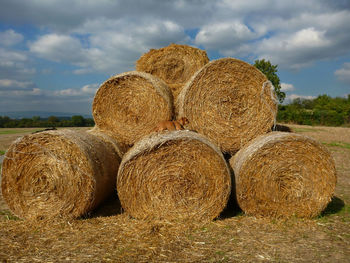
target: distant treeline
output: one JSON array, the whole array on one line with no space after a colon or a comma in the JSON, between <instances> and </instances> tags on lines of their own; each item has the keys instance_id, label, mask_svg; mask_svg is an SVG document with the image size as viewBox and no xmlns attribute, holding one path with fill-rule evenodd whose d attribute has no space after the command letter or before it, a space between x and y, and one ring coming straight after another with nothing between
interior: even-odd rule
<instances>
[{"instance_id":1,"label":"distant treeline","mask_svg":"<svg viewBox=\"0 0 350 263\"><path fill-rule=\"evenodd\" d=\"M7 116L0 116L0 128L18 128L41 127L87 127L94 126L94 120L91 118L85 118L80 115L69 117L61 117L51 116L47 118L40 118L39 116L35 116L31 118L12 119Z\"/></svg>"},{"instance_id":2,"label":"distant treeline","mask_svg":"<svg viewBox=\"0 0 350 263\"><path fill-rule=\"evenodd\" d=\"M299 124L306 125L313 125L336 126L350 126L350 95L346 98L339 98L341 97L332 98L327 95L321 95L314 99L302 99L298 98L293 100L291 104L285 105L279 105L279 108L277 118L278 122Z\"/></svg>"},{"instance_id":3,"label":"distant treeline","mask_svg":"<svg viewBox=\"0 0 350 263\"><path fill-rule=\"evenodd\" d=\"M295 99L290 103L286 105L279 105L278 109L277 122L307 125L341 126L350 126L350 95L346 98L341 98L339 97L333 98L327 95L321 95L314 99ZM13 128L36 127L87 127L94 126L94 120L91 118L85 118L80 115L70 117L61 117L51 116L48 118L40 118L38 115L31 118L13 119L6 116L0 116L0 128Z\"/></svg>"}]
</instances>

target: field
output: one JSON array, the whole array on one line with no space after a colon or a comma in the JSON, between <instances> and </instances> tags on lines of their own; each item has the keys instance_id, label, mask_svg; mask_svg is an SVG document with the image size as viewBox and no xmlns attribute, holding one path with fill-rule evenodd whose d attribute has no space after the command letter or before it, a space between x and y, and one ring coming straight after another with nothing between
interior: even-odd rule
<instances>
[{"instance_id":1,"label":"field","mask_svg":"<svg viewBox=\"0 0 350 263\"><path fill-rule=\"evenodd\" d=\"M67 222L46 222L30 223L13 216L0 195L0 262L7 262L350 262L350 128L332 127L318 127L294 125L287 125L295 132L314 138L325 145L331 152L336 164L338 180L335 197L320 217L310 220L293 218L284 220L257 218L245 215L237 209L231 209L223 213L219 219L208 223L152 221L146 222L133 219L122 213L117 199L114 195L92 214L87 217ZM39 129L0 129L0 158L13 140L22 135Z\"/></svg>"}]
</instances>

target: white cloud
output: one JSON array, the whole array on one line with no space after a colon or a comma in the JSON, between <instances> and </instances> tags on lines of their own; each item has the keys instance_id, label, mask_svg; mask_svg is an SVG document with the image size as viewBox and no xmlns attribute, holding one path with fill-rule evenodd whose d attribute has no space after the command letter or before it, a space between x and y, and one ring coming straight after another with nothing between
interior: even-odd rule
<instances>
[{"instance_id":1,"label":"white cloud","mask_svg":"<svg viewBox=\"0 0 350 263\"><path fill-rule=\"evenodd\" d=\"M84 56L82 46L79 39L70 36L64 35L52 34L48 34L40 37L36 42L30 43L29 47L30 51L43 58L57 62L65 62L78 63L82 61Z\"/></svg>"},{"instance_id":2,"label":"white cloud","mask_svg":"<svg viewBox=\"0 0 350 263\"><path fill-rule=\"evenodd\" d=\"M314 99L317 97L315 96L300 95L296 94L289 94L291 95L287 95L286 98L284 102L287 103L293 101L293 100L298 98L303 99L310 99L308 100Z\"/></svg>"},{"instance_id":3,"label":"white cloud","mask_svg":"<svg viewBox=\"0 0 350 263\"><path fill-rule=\"evenodd\" d=\"M36 73L36 68L30 67L30 62L25 52L21 51L16 51L6 48L0 48L0 78L9 79L15 79L23 81L24 80L28 80L29 77Z\"/></svg>"},{"instance_id":4,"label":"white cloud","mask_svg":"<svg viewBox=\"0 0 350 263\"><path fill-rule=\"evenodd\" d=\"M48 65L51 70L35 69L32 65L44 65L45 61L36 62L37 57L63 64L57 66L67 74L67 65L71 72L80 76L68 76L63 91L47 92L48 89L57 87L40 87L37 95L30 94L36 101L54 99L59 106L72 101L90 101L96 87L90 86L76 88L68 83L73 78L81 78L81 83L98 82L96 78L134 69L135 61L151 48L159 48L172 43L189 44L204 47L212 57L233 56L250 61L263 58L270 60L272 64L278 64L279 69L301 69L321 60L335 59L350 53L350 6L348 1L299 0L291 1L267 0L225 0L215 1L197 0L193 1L187 0L161 1L157 0L139 1L135 0L101 1L85 0L34 0L30 1L12 0L2 0L0 16L3 23L10 25L14 22L18 25L30 25L35 29L36 35L31 35L29 39L22 39L33 31L28 31L24 36L12 29L0 32L0 80L12 80L12 86L19 90L27 84L25 91L35 93L34 86L28 85L36 79L42 80L49 76L34 75L38 73L52 73L49 77L60 78L62 73L57 71L56 64ZM346 63L333 74L339 80L349 84L348 71L349 67ZM282 83L282 90L294 92L292 84ZM19 96L12 98L28 104L31 100ZM28 50L23 49L18 43L27 43ZM4 86L1 92L8 92ZM1 96L1 102L6 100Z\"/></svg>"},{"instance_id":5,"label":"white cloud","mask_svg":"<svg viewBox=\"0 0 350 263\"><path fill-rule=\"evenodd\" d=\"M290 39L284 43L287 47L290 46L290 48L313 48L322 47L328 44L327 41L324 36L325 32L326 31L318 31L314 28L313 27L304 29L298 31L293 35L292 35Z\"/></svg>"},{"instance_id":6,"label":"white cloud","mask_svg":"<svg viewBox=\"0 0 350 263\"><path fill-rule=\"evenodd\" d=\"M10 90L12 91L4 90L0 90L1 103L0 106L0 112L13 111L54 111L65 112L82 113L86 113L91 112L91 108L92 98L89 96L75 96L65 95L57 96L52 92L51 92L37 88L25 90Z\"/></svg>"},{"instance_id":7,"label":"white cloud","mask_svg":"<svg viewBox=\"0 0 350 263\"><path fill-rule=\"evenodd\" d=\"M222 55L228 56L232 55L248 59L263 58L271 60L274 64L278 64L280 68L295 69L307 67L320 60L331 59L347 54L350 50L350 36L349 32L350 18L350 10L341 5L332 4L318 1L295 1L291 2L268 0L256 1L252 0L244 1L231 1L221 1L218 5L216 20L209 20L201 27L196 39L197 43L213 50L219 50ZM250 31L250 35L240 35L233 31L229 32L228 30L221 35L217 33L220 27L215 27L216 24L227 24L232 23L232 17L239 21ZM205 39L201 37L205 32Z\"/></svg>"},{"instance_id":8,"label":"white cloud","mask_svg":"<svg viewBox=\"0 0 350 263\"><path fill-rule=\"evenodd\" d=\"M281 83L281 91L285 92L289 91L293 91L295 88L293 84L283 83Z\"/></svg>"},{"instance_id":9,"label":"white cloud","mask_svg":"<svg viewBox=\"0 0 350 263\"><path fill-rule=\"evenodd\" d=\"M96 92L99 86L98 84L87 84L89 85L84 85L82 88L78 89L74 89L70 88L68 89L58 90L54 91L52 95L55 96L86 96L90 97L94 95Z\"/></svg>"},{"instance_id":10,"label":"white cloud","mask_svg":"<svg viewBox=\"0 0 350 263\"><path fill-rule=\"evenodd\" d=\"M73 70L73 74L79 75L92 73L95 71L91 68L78 68L80 69Z\"/></svg>"},{"instance_id":11,"label":"white cloud","mask_svg":"<svg viewBox=\"0 0 350 263\"><path fill-rule=\"evenodd\" d=\"M22 41L23 39L23 35L20 34L11 29L1 32L0 33L0 45L7 46L11 46L16 44Z\"/></svg>"},{"instance_id":12,"label":"white cloud","mask_svg":"<svg viewBox=\"0 0 350 263\"><path fill-rule=\"evenodd\" d=\"M203 45L207 49L219 49L223 54L228 55L233 55L242 53L244 47L246 49L245 43L257 37L257 35L253 32L244 24L238 21L227 21L203 26L196 36L195 39L195 43L198 45Z\"/></svg>"},{"instance_id":13,"label":"white cloud","mask_svg":"<svg viewBox=\"0 0 350 263\"><path fill-rule=\"evenodd\" d=\"M338 80L339 80L345 83L350 84L350 63L344 63L343 67L335 71L335 73L334 73Z\"/></svg>"},{"instance_id":14,"label":"white cloud","mask_svg":"<svg viewBox=\"0 0 350 263\"><path fill-rule=\"evenodd\" d=\"M12 89L8 88L4 89L0 89L0 95L1 99L0 108L0 112L11 111L34 110L59 111L78 113L90 113L94 95L98 87L98 84L89 84L79 88L72 88L60 90L45 90L31 86L25 89ZM7 85L9 83L3 82Z\"/></svg>"},{"instance_id":15,"label":"white cloud","mask_svg":"<svg viewBox=\"0 0 350 263\"><path fill-rule=\"evenodd\" d=\"M8 103L8 99L13 100L17 98L17 101L16 103L20 104L22 103L23 105L23 102L27 96L37 96L42 95L42 90L38 88L34 88L22 90L18 90L14 89L2 90L0 87L0 95L5 98L7 99L2 102L4 103ZM18 99L22 97L22 99L20 100L18 100Z\"/></svg>"},{"instance_id":16,"label":"white cloud","mask_svg":"<svg viewBox=\"0 0 350 263\"><path fill-rule=\"evenodd\" d=\"M67 89L59 90L55 91L54 94L56 96L80 96L81 94L80 90L74 89L69 88L71 89Z\"/></svg>"},{"instance_id":17,"label":"white cloud","mask_svg":"<svg viewBox=\"0 0 350 263\"><path fill-rule=\"evenodd\" d=\"M81 88L81 90L83 93L90 94L95 94L97 90L99 87L99 85L97 84L88 84L90 85L86 85Z\"/></svg>"},{"instance_id":18,"label":"white cloud","mask_svg":"<svg viewBox=\"0 0 350 263\"><path fill-rule=\"evenodd\" d=\"M40 90L42 89L37 88L33 88L32 93L36 95L40 95L42 91Z\"/></svg>"},{"instance_id":19,"label":"white cloud","mask_svg":"<svg viewBox=\"0 0 350 263\"><path fill-rule=\"evenodd\" d=\"M18 96L37 96L42 94L42 91L38 88L32 88L34 89L26 90L16 90L12 92L13 95Z\"/></svg>"},{"instance_id":20,"label":"white cloud","mask_svg":"<svg viewBox=\"0 0 350 263\"><path fill-rule=\"evenodd\" d=\"M55 61L70 63L78 67L75 71L76 74L85 74L95 71L110 74L132 69L135 61L141 54L151 48L158 48L173 43L192 43L185 33L185 29L198 29L198 33L192 42L210 50L218 51L225 56L249 57L249 59L266 58L283 68L298 69L312 65L315 61L337 57L346 54L350 49L350 34L348 34L350 21L350 9L348 5L315 0L290 2L274 0L258 0L187 1L183 0L165 1L152 0L148 1L124 0L114 1L86 1L82 5L80 1L54 0L49 3L37 0L24 4L17 10L21 15L19 19L51 29L52 33L42 37L31 45L31 51L44 58ZM0 15L5 19L11 20L12 7L16 4L7 5L0 11Z\"/></svg>"},{"instance_id":21,"label":"white cloud","mask_svg":"<svg viewBox=\"0 0 350 263\"><path fill-rule=\"evenodd\" d=\"M135 0L119 0L117 1L103 0L96 1L92 0L80 1L82 0L52 0L48 1L38 0L27 1L17 0L2 0L2 5L0 11L1 20L9 23L14 22L34 25L55 30L56 32L67 33L83 24L88 20L93 20L103 18L118 20L123 20L129 22L147 17L162 20L180 21L182 26L194 28L198 27L208 20L208 18L214 15L217 5L214 1L200 0L193 1L183 0L166 1L152 0L143 1ZM143 24L139 22L139 27Z\"/></svg>"},{"instance_id":22,"label":"white cloud","mask_svg":"<svg viewBox=\"0 0 350 263\"><path fill-rule=\"evenodd\" d=\"M155 48L164 46L174 42L180 43L188 38L185 33L183 28L177 24L169 20L161 21L155 19L143 21L142 26L134 22L127 24L123 21L104 19L98 19L94 21L89 20L80 27L74 30L75 34L79 34L83 40L69 35L48 34L40 37L37 41L33 42L29 45L30 51L42 58L58 62L69 63L80 68L73 70L74 74L84 74L94 72L109 74L115 74L133 69L135 62L143 52L147 51L151 48Z\"/></svg>"},{"instance_id":23,"label":"white cloud","mask_svg":"<svg viewBox=\"0 0 350 263\"><path fill-rule=\"evenodd\" d=\"M23 62L27 61L27 56L21 52L19 51L12 51L7 49L1 48L0 49L0 58L1 62L7 62L7 61L15 63Z\"/></svg>"},{"instance_id":24,"label":"white cloud","mask_svg":"<svg viewBox=\"0 0 350 263\"><path fill-rule=\"evenodd\" d=\"M264 58L270 60L273 64L277 64L287 68L298 69L310 65L318 59L324 58L323 51L332 46L331 41L325 37L325 31L318 31L314 28L308 28L302 29L290 35L282 34L273 37L267 38L258 43L256 53L259 54L259 58Z\"/></svg>"},{"instance_id":25,"label":"white cloud","mask_svg":"<svg viewBox=\"0 0 350 263\"><path fill-rule=\"evenodd\" d=\"M9 79L0 79L0 89L5 89L3 88L10 89L10 88L14 89L16 88L25 89L34 85L31 81L21 81Z\"/></svg>"}]
</instances>

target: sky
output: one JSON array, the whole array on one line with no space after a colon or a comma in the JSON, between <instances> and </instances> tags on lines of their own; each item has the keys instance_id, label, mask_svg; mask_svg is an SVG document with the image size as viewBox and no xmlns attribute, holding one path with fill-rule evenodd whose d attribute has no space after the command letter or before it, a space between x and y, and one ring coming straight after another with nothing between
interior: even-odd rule
<instances>
[{"instance_id":1,"label":"sky","mask_svg":"<svg viewBox=\"0 0 350 263\"><path fill-rule=\"evenodd\" d=\"M91 106L96 89L110 76L135 69L135 63L141 55L152 49L157 49L173 43L190 45L205 50L210 60L226 57L233 57L251 63L258 59L268 60L274 65L278 65L278 75L281 81L282 90L287 94L286 102L298 97L312 99L324 93L333 97L344 97L350 94L350 0L296 0L292 1L276 0L221 0L217 1L197 0L23 0L0 0L0 113L12 111L36 111L67 112L83 114L91 114Z\"/></svg>"}]
</instances>

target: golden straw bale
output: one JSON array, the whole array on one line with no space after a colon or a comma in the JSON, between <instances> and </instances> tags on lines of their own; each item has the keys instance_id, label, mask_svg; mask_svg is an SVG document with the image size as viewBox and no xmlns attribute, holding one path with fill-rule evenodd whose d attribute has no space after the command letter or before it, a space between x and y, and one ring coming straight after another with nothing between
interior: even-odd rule
<instances>
[{"instance_id":1,"label":"golden straw bale","mask_svg":"<svg viewBox=\"0 0 350 263\"><path fill-rule=\"evenodd\" d=\"M175 101L182 88L195 72L209 62L206 52L203 50L186 45L170 44L169 46L158 49L152 49L147 53L143 54L136 63L136 70L146 72L156 76L163 80L170 88L171 88Z\"/></svg>"},{"instance_id":2,"label":"golden straw bale","mask_svg":"<svg viewBox=\"0 0 350 263\"><path fill-rule=\"evenodd\" d=\"M148 73L133 71L114 76L107 80L101 85L96 94L92 106L94 119L97 127L102 131L115 139L118 143L123 153L138 140L145 135L150 133L155 126L161 121L166 120L171 120L173 116L173 102L171 92L164 82L153 76Z\"/></svg>"},{"instance_id":3,"label":"golden straw bale","mask_svg":"<svg viewBox=\"0 0 350 263\"><path fill-rule=\"evenodd\" d=\"M86 214L98 206L115 188L115 181L121 159L113 141L103 134L104 140L97 136L93 135L99 133L95 130L92 134L85 132L80 132L69 130L59 130L55 131L48 131L24 136L16 140L9 148L4 158L2 170L2 194L4 199L13 213L22 218L31 219L45 219L62 218L67 219L76 218Z\"/></svg>"},{"instance_id":4,"label":"golden straw bale","mask_svg":"<svg viewBox=\"0 0 350 263\"><path fill-rule=\"evenodd\" d=\"M95 136L99 139L106 143L107 143L113 147L115 152L117 153L120 158L120 160L123 156L124 152L121 151L121 147L120 146L115 139L114 139L105 132L104 132L101 130L96 126L91 129L92 130L87 130L86 132Z\"/></svg>"},{"instance_id":5,"label":"golden straw bale","mask_svg":"<svg viewBox=\"0 0 350 263\"><path fill-rule=\"evenodd\" d=\"M253 66L245 62L231 58L224 58L210 62L195 74L182 90L178 98L179 117L186 116L189 120L189 129L195 130L200 133L206 136L220 147L223 152L233 154L239 150L245 144L259 135L264 134L270 130L274 123L277 111L277 103L272 84L267 79L265 75Z\"/></svg>"},{"instance_id":6,"label":"golden straw bale","mask_svg":"<svg viewBox=\"0 0 350 263\"><path fill-rule=\"evenodd\" d=\"M136 218L143 219L190 220L210 220L217 217L226 205L231 191L231 174L227 163L218 148L201 135L190 131L181 130L171 132L153 133L136 143L124 156L118 172L117 183L117 190L122 206L127 213Z\"/></svg>"},{"instance_id":7,"label":"golden straw bale","mask_svg":"<svg viewBox=\"0 0 350 263\"><path fill-rule=\"evenodd\" d=\"M327 149L319 143L312 139L298 134L283 132L272 132L265 135L259 136L243 148L229 160L234 171L236 186L237 201L243 211L248 214L256 216L285 217L289 217L293 216L307 218L311 218L320 214L325 208L333 196L337 180L335 166L333 159Z\"/></svg>"}]
</instances>

